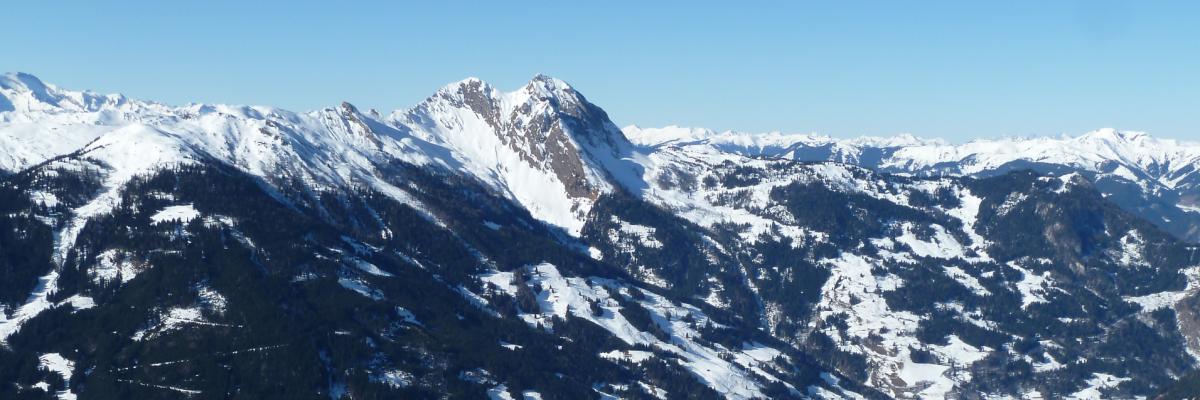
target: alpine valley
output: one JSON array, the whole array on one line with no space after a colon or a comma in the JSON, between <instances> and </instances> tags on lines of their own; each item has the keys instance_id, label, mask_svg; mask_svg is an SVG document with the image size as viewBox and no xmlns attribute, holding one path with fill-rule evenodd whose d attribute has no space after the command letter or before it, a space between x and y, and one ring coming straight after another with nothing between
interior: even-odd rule
<instances>
[{"instance_id":1,"label":"alpine valley","mask_svg":"<svg viewBox=\"0 0 1200 400\"><path fill-rule=\"evenodd\" d=\"M200 104L175 106L57 87L20 73L0 75L0 399L356 399L401 398L584 399L833 398L1073 399L1183 397L1196 394L1200 349L1200 144L1107 129L1075 137L984 140L957 145L911 137L838 139L814 135L752 134L684 128L621 128L568 83L541 75L510 93L473 78L447 85L413 108L385 114L347 104L301 114L274 108Z\"/></svg>"}]
</instances>

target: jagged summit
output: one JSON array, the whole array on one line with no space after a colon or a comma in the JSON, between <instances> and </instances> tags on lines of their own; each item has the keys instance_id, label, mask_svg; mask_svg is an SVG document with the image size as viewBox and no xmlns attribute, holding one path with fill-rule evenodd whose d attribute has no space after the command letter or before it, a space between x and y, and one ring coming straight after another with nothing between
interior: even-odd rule
<instances>
[{"instance_id":1,"label":"jagged summit","mask_svg":"<svg viewBox=\"0 0 1200 400\"><path fill-rule=\"evenodd\" d=\"M552 98L569 101L583 101L582 95L575 91L572 86L562 80L539 73L532 78L522 89L523 90L544 99L548 99Z\"/></svg>"},{"instance_id":2,"label":"jagged summit","mask_svg":"<svg viewBox=\"0 0 1200 400\"><path fill-rule=\"evenodd\" d=\"M461 101L488 99L497 100L505 99L515 103L521 103L531 98L540 99L549 99L553 98L565 100L577 101L583 98L565 81L542 74L537 74L518 89L511 92L503 92L490 83L477 77L469 77L443 86L421 104L440 100L463 100ZM422 105L418 104L415 108Z\"/></svg>"},{"instance_id":3,"label":"jagged summit","mask_svg":"<svg viewBox=\"0 0 1200 400\"><path fill-rule=\"evenodd\" d=\"M548 75L543 73L537 73L531 78L530 82L542 82L553 83L557 85L566 85L565 82L557 78Z\"/></svg>"},{"instance_id":4,"label":"jagged summit","mask_svg":"<svg viewBox=\"0 0 1200 400\"><path fill-rule=\"evenodd\" d=\"M15 172L52 157L69 153L96 139L114 140L123 126L146 126L141 136L153 136L166 154L200 154L233 165L278 184L300 180L323 190L366 182L390 194L404 192L384 182L380 170L397 161L418 165L437 165L477 179L529 208L536 217L575 233L594 200L613 187L610 169L631 146L604 112L563 81L540 74L515 91L503 93L480 79L470 78L445 86L417 106L381 118L378 113L363 113L350 102L302 114L270 107L197 104L178 107L128 100L123 96L61 90L26 74L7 74L0 92L0 122L13 123L0 138L0 170ZM110 160L112 165L133 165L119 160ZM154 166L141 164L132 174Z\"/></svg>"},{"instance_id":5,"label":"jagged summit","mask_svg":"<svg viewBox=\"0 0 1200 400\"><path fill-rule=\"evenodd\" d=\"M340 109L345 113L358 114L359 112L358 108L351 103L347 101L343 101L340 105Z\"/></svg>"},{"instance_id":6,"label":"jagged summit","mask_svg":"<svg viewBox=\"0 0 1200 400\"><path fill-rule=\"evenodd\" d=\"M629 398L756 398L955 398L964 396L1065 398L1146 396L1197 365L1198 252L1118 207L1175 227L1200 227L1193 216L1199 178L1196 146L1108 128L1076 137L983 140L958 145L911 136L842 139L816 134L714 132L695 128L626 128L631 143L602 110L567 83L541 74L508 93L474 77L445 86L415 107L383 117L345 102L301 114L267 107L193 104L173 107L64 90L27 76L7 74L0 89L0 287L0 395L59 391L59 397L119 398L159 392L164 398L272 394L288 397L482 397L486 394L582 398L645 388Z\"/></svg>"},{"instance_id":7,"label":"jagged summit","mask_svg":"<svg viewBox=\"0 0 1200 400\"><path fill-rule=\"evenodd\" d=\"M520 203L531 205L533 213L571 231L582 226L582 218L598 196L612 187L607 166L632 146L603 110L589 102L566 82L543 75L538 75L517 90L505 93L478 78L469 78L444 87L415 107L393 113L388 119L389 125L410 127L416 136L450 149L473 175L511 192Z\"/></svg>"},{"instance_id":8,"label":"jagged summit","mask_svg":"<svg viewBox=\"0 0 1200 400\"><path fill-rule=\"evenodd\" d=\"M364 113L350 103L301 114L269 107L196 104L178 107L90 92L61 89L26 73L0 74L0 123L8 124L0 141L0 170L15 171L54 156L65 154L129 124L144 124L188 152L197 151L275 180L277 175L335 186L378 175L378 166L395 159L420 165L438 165L468 174L529 207L535 216L571 231L579 226L592 201L617 186L641 190L644 184L637 167L627 161L636 153L668 148L695 149L742 156L849 163L888 172L934 175L959 174L989 174L1032 165L1053 165L1110 175L1136 183L1150 193L1175 193L1163 226L1188 226L1197 206L1192 191L1200 190L1200 143L1155 138L1145 133L1107 128L1072 137L983 139L961 144L907 135L842 139L815 133L794 134L775 132L761 134L671 126L663 128L616 127L606 112L565 81L539 73L513 91L503 91L474 76L446 85L418 105L383 116L376 112Z\"/></svg>"}]
</instances>

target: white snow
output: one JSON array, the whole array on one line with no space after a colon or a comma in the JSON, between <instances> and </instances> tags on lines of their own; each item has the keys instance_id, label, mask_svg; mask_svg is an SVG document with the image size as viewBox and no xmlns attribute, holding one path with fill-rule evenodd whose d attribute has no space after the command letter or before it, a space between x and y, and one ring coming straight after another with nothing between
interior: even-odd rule
<instances>
[{"instance_id":1,"label":"white snow","mask_svg":"<svg viewBox=\"0 0 1200 400\"><path fill-rule=\"evenodd\" d=\"M953 388L953 381L942 375L949 369L949 367L935 364L926 364L907 361L900 370L898 376L911 387L914 386L919 387L922 385L928 385L917 392L921 398L939 398L949 391Z\"/></svg>"},{"instance_id":2,"label":"white snow","mask_svg":"<svg viewBox=\"0 0 1200 400\"><path fill-rule=\"evenodd\" d=\"M222 314L226 311L228 302L225 296L205 284L198 288L199 303L206 309L218 315Z\"/></svg>"},{"instance_id":3,"label":"white snow","mask_svg":"<svg viewBox=\"0 0 1200 400\"><path fill-rule=\"evenodd\" d=\"M1007 215L1011 210L1024 201L1028 199L1028 195L1024 193L1014 192L1008 195L1003 203L999 206L998 206L996 211L997 215L1002 216Z\"/></svg>"},{"instance_id":4,"label":"white snow","mask_svg":"<svg viewBox=\"0 0 1200 400\"><path fill-rule=\"evenodd\" d=\"M94 308L96 304L92 298L87 296L77 295L73 295L62 301L60 304L69 304L76 310L84 310Z\"/></svg>"},{"instance_id":5,"label":"white snow","mask_svg":"<svg viewBox=\"0 0 1200 400\"><path fill-rule=\"evenodd\" d=\"M177 221L185 224L198 217L201 214L196 210L192 204L185 204L183 205L175 205L166 207L151 216L151 220L156 224L171 221Z\"/></svg>"},{"instance_id":6,"label":"white snow","mask_svg":"<svg viewBox=\"0 0 1200 400\"><path fill-rule=\"evenodd\" d=\"M943 269L947 275L948 275L964 286L970 289L980 296L988 296L992 293L980 283L976 277L972 276L960 268L955 266L945 266Z\"/></svg>"},{"instance_id":7,"label":"white snow","mask_svg":"<svg viewBox=\"0 0 1200 400\"><path fill-rule=\"evenodd\" d=\"M139 270L134 263L130 260L131 255L114 249L110 249L103 252L96 256L95 261L95 265L90 271L93 280L98 284L102 284L119 279L121 283L125 283L133 279L138 274Z\"/></svg>"},{"instance_id":8,"label":"white snow","mask_svg":"<svg viewBox=\"0 0 1200 400\"><path fill-rule=\"evenodd\" d=\"M48 296L58 291L58 273L55 269L39 278L33 291L26 300L15 312L11 317L6 317L4 310L0 308L0 346L5 346L8 338L19 331L24 323L50 308L69 305L76 311L85 310L95 307L95 302L91 297L80 295L73 295L58 303L51 303Z\"/></svg>"},{"instance_id":9,"label":"white snow","mask_svg":"<svg viewBox=\"0 0 1200 400\"><path fill-rule=\"evenodd\" d=\"M1141 296L1125 297L1124 300L1130 303L1136 304L1141 307L1143 312L1148 312L1157 310L1163 308L1174 308L1178 302L1200 291L1200 267L1191 267L1182 271L1187 280L1187 285L1182 291L1167 291L1149 294Z\"/></svg>"},{"instance_id":10,"label":"white snow","mask_svg":"<svg viewBox=\"0 0 1200 400\"><path fill-rule=\"evenodd\" d=\"M546 150L544 143L527 143L518 131L552 110L551 98L562 104L572 104L576 101L569 86L559 80L537 78L517 91L504 94L478 79L470 79L447 86L424 102L410 109L393 113L388 122L409 129L415 137L442 148L450 155L439 163L455 168L479 179L523 206L536 218L562 228L572 235L578 235L592 202L592 198L571 196L564 181L551 169L554 163L573 162L570 155L550 154L551 160L536 160L528 154ZM600 192L611 190L597 159L604 151L588 152L589 145L572 136L568 126L561 126L568 143L559 143L584 152L578 160L583 166L583 180L591 191ZM463 104L474 99L496 105L495 116L482 114ZM610 134L620 134L613 126Z\"/></svg>"},{"instance_id":11,"label":"white snow","mask_svg":"<svg viewBox=\"0 0 1200 400\"><path fill-rule=\"evenodd\" d=\"M383 293L371 288L367 282L359 278L345 277L338 278L338 284L345 288L353 291L365 297L375 300L383 300Z\"/></svg>"},{"instance_id":12,"label":"white snow","mask_svg":"<svg viewBox=\"0 0 1200 400\"><path fill-rule=\"evenodd\" d=\"M923 257L928 257L944 259L968 259L965 249L942 225L928 225L933 232L930 241L919 240L913 232L914 227L911 223L905 222L900 227L903 233L893 240L906 245L911 249L913 254Z\"/></svg>"},{"instance_id":13,"label":"white snow","mask_svg":"<svg viewBox=\"0 0 1200 400\"><path fill-rule=\"evenodd\" d=\"M4 313L0 313L0 345L5 345L8 337L18 332L24 323L44 311L48 310L52 305L48 298L49 294L57 292L58 271L53 270L39 278L35 288L23 305L21 305L11 317L6 318Z\"/></svg>"},{"instance_id":14,"label":"white snow","mask_svg":"<svg viewBox=\"0 0 1200 400\"><path fill-rule=\"evenodd\" d=\"M478 276L485 283L489 283L498 287L503 293L516 293L517 288L513 283L514 273L512 272L489 271Z\"/></svg>"},{"instance_id":15,"label":"white snow","mask_svg":"<svg viewBox=\"0 0 1200 400\"><path fill-rule=\"evenodd\" d=\"M638 244L644 247L655 249L661 248L663 244L655 238L656 229L652 227L628 223L619 219L614 215L611 220L619 226L619 232L624 235L634 238Z\"/></svg>"},{"instance_id":16,"label":"white snow","mask_svg":"<svg viewBox=\"0 0 1200 400\"><path fill-rule=\"evenodd\" d=\"M487 394L490 400L515 400L515 398L510 394L506 385L501 384L487 390Z\"/></svg>"},{"instance_id":17,"label":"white snow","mask_svg":"<svg viewBox=\"0 0 1200 400\"><path fill-rule=\"evenodd\" d=\"M1047 303L1048 301L1045 296L1048 290L1053 289L1053 281L1049 271L1042 272L1041 274L1037 274L1020 266L1016 261L1010 261L1007 265L1021 272L1023 277L1016 285L1018 290L1022 296L1022 309L1026 309L1031 305L1037 303Z\"/></svg>"},{"instance_id":18,"label":"white snow","mask_svg":"<svg viewBox=\"0 0 1200 400\"><path fill-rule=\"evenodd\" d=\"M1177 189L1194 189L1200 172L1200 142L1155 138L1142 132L1121 131L1106 128L1076 136L1022 138L982 139L960 144L954 144L939 140L926 140L907 135L884 138L867 137L840 139L814 134L719 132L698 128L667 127L663 128L645 128L630 126L623 129L631 141L648 147L655 153L678 151L813 161L829 161L859 165L891 172L973 175L1000 170L1018 161L1051 164L1119 177L1135 182L1146 193ZM1077 175L1063 175L1063 184L1057 186L1058 190L1068 189ZM1001 216L1022 199L1016 196L998 210ZM1180 202L1177 207L1185 211L1200 209ZM880 152L883 158L875 158Z\"/></svg>"},{"instance_id":19,"label":"white snow","mask_svg":"<svg viewBox=\"0 0 1200 400\"><path fill-rule=\"evenodd\" d=\"M364 260L354 257L347 257L346 261L353 266L358 269L371 275L386 277L390 277L394 275L384 271L373 264Z\"/></svg>"},{"instance_id":20,"label":"white snow","mask_svg":"<svg viewBox=\"0 0 1200 400\"><path fill-rule=\"evenodd\" d=\"M58 374L65 380L69 381L72 377L72 371L74 367L74 363L64 358L58 353L48 353L39 357L39 367Z\"/></svg>"},{"instance_id":21,"label":"white snow","mask_svg":"<svg viewBox=\"0 0 1200 400\"><path fill-rule=\"evenodd\" d=\"M409 386L413 383L414 376L410 373L400 370L387 370L376 374L372 374L369 379L373 382L377 382L382 383L396 389L404 388Z\"/></svg>"},{"instance_id":22,"label":"white snow","mask_svg":"<svg viewBox=\"0 0 1200 400\"><path fill-rule=\"evenodd\" d=\"M611 351L598 354L603 358L613 360L625 361L633 363L639 363L653 357L653 352L634 350L613 350Z\"/></svg>"},{"instance_id":23,"label":"white snow","mask_svg":"<svg viewBox=\"0 0 1200 400\"><path fill-rule=\"evenodd\" d=\"M193 163L198 154L214 157L275 185L301 181L318 190L367 186L414 208L429 220L438 222L435 212L406 190L390 183L381 170L397 161L448 170L472 177L525 207L534 217L577 235L596 195L612 189L607 176L628 176L630 168L613 168L626 163L616 154L631 147L614 125L601 126L606 138L578 135L573 124L557 122L559 110L586 106L570 86L560 80L540 76L516 91L503 93L474 78L447 86L422 104L386 117L360 113L351 105L299 113L267 107L197 104L177 108L110 95L63 90L26 75L4 75L4 82L17 82L0 90L0 98L15 105L12 110L0 110L0 170L16 171L87 146L89 156L110 166L103 206L81 216L85 218L106 212L118 198L117 191L130 177L173 165ZM559 136L545 138L546 131L526 133L528 127L563 133ZM486 102L496 113L476 108L476 100ZM587 193L569 194L568 184ZM579 166L562 173L562 165ZM477 95L464 92L478 86ZM568 150L556 153L551 145Z\"/></svg>"},{"instance_id":24,"label":"white snow","mask_svg":"<svg viewBox=\"0 0 1200 400\"><path fill-rule=\"evenodd\" d=\"M894 332L915 332L920 317L908 312L891 310L880 293L885 290L880 283L881 279L872 275L870 261L858 255L844 254L839 259L829 260L831 276L821 289L822 297L817 307L823 316L833 314L837 311L849 311L852 318L847 334L854 338L864 339L874 332L879 332L885 327ZM853 301L851 297L858 297L858 302Z\"/></svg>"},{"instance_id":25,"label":"white snow","mask_svg":"<svg viewBox=\"0 0 1200 400\"><path fill-rule=\"evenodd\" d=\"M601 250L595 247L588 247L587 252L588 256L595 260L599 261L603 260L603 254Z\"/></svg>"},{"instance_id":26,"label":"white snow","mask_svg":"<svg viewBox=\"0 0 1200 400\"><path fill-rule=\"evenodd\" d=\"M947 211L947 214L959 220L963 225L963 231L971 240L969 247L977 252L979 261L991 261L991 257L986 253L987 241L976 231L975 226L983 199L975 195L965 188L958 189L957 196L961 203L959 207Z\"/></svg>"},{"instance_id":27,"label":"white snow","mask_svg":"<svg viewBox=\"0 0 1200 400\"><path fill-rule=\"evenodd\" d=\"M423 326L423 325L412 312L402 307L398 306L397 305L396 310L397 315L406 323L419 326Z\"/></svg>"},{"instance_id":28,"label":"white snow","mask_svg":"<svg viewBox=\"0 0 1200 400\"><path fill-rule=\"evenodd\" d=\"M118 382L128 383L140 386L170 391L189 397L192 396L202 394L202 391L166 385L162 385L127 379L117 378Z\"/></svg>"},{"instance_id":29,"label":"white snow","mask_svg":"<svg viewBox=\"0 0 1200 400\"><path fill-rule=\"evenodd\" d=\"M1035 372L1047 372L1061 369L1066 367L1066 365L1060 362L1048 353L1044 353L1045 360L1031 363Z\"/></svg>"},{"instance_id":30,"label":"white snow","mask_svg":"<svg viewBox=\"0 0 1200 400\"><path fill-rule=\"evenodd\" d=\"M1076 172L1066 174L1056 177L1060 183L1060 186L1053 191L1056 193L1065 193L1069 191L1081 181L1087 180L1083 176Z\"/></svg>"},{"instance_id":31,"label":"white snow","mask_svg":"<svg viewBox=\"0 0 1200 400\"><path fill-rule=\"evenodd\" d=\"M1093 373L1093 377L1088 380L1085 388L1068 396L1067 399L1072 400L1100 400L1108 398L1105 394L1105 389L1109 389L1117 387L1122 382L1130 381L1130 378L1119 378L1112 375L1101 373Z\"/></svg>"},{"instance_id":32,"label":"white snow","mask_svg":"<svg viewBox=\"0 0 1200 400\"><path fill-rule=\"evenodd\" d=\"M908 134L889 138L877 137L864 137L844 140L814 133L802 134L794 134L778 132L754 133L730 131L716 132L707 129L672 126L661 128L644 128L632 125L621 128L626 136L635 143L651 146L684 146L705 145L722 151L752 156L779 157L787 158L792 155L790 151L798 146L813 147L829 146L833 155L833 161L855 163L859 160L862 147L891 147L944 144L944 141L920 139Z\"/></svg>"},{"instance_id":33,"label":"white snow","mask_svg":"<svg viewBox=\"0 0 1200 400\"><path fill-rule=\"evenodd\" d=\"M891 275L875 276L871 271L875 258L844 252L839 258L827 260L831 274L821 289L821 298L816 307L818 319L813 321L813 329L820 322L839 315L844 316L847 327L844 331L831 324L825 324L819 328L835 342L840 350L863 355L871 366L866 384L895 397L940 398L954 390L958 383L970 380L969 365L983 359L995 349L973 347L954 335L947 337L947 345L921 343L915 336L922 317L907 311L894 310L889 307L882 293L897 289L899 285ZM911 361L912 348L926 350L936 356L929 363L918 363ZM951 267L946 270L969 287L979 283L966 278L970 275ZM961 304L944 304L969 318L972 313L964 310Z\"/></svg>"},{"instance_id":34,"label":"white snow","mask_svg":"<svg viewBox=\"0 0 1200 400\"><path fill-rule=\"evenodd\" d=\"M195 156L190 149L180 143L173 137L158 129L139 123L133 123L114 130L98 138L83 149L89 158L103 160L107 173L102 182L104 188L101 193L82 206L73 211L73 217L59 234L56 239L54 259L57 264L61 265L69 250L74 246L77 235L91 218L108 213L118 204L122 187L132 178L159 168L192 163Z\"/></svg>"},{"instance_id":35,"label":"white snow","mask_svg":"<svg viewBox=\"0 0 1200 400\"><path fill-rule=\"evenodd\" d=\"M156 323L146 328L141 329L134 333L132 339L136 341L148 340L176 330L183 329L189 325L194 326L214 327L223 328L238 328L242 327L238 325L214 322L207 320L203 315L201 307L197 306L190 307L172 307L163 312L158 315Z\"/></svg>"},{"instance_id":36,"label":"white snow","mask_svg":"<svg viewBox=\"0 0 1200 400\"><path fill-rule=\"evenodd\" d=\"M34 191L30 196L34 202L43 206L52 208L59 204L59 200L55 194L53 193L41 191Z\"/></svg>"},{"instance_id":37,"label":"white snow","mask_svg":"<svg viewBox=\"0 0 1200 400\"><path fill-rule=\"evenodd\" d=\"M802 227L786 208L773 205L772 190L794 183L818 183L835 190L858 193L907 206L910 192L948 184L935 179L895 186L878 179L860 179L863 169L831 163L803 165L746 157L803 158L798 149L827 148L826 160L851 163L865 162L866 149L892 149L876 166L892 171L929 171L950 162L965 174L994 170L1014 161L1042 162L1107 173L1160 189L1187 185L1200 158L1200 143L1158 139L1143 134L1105 129L1076 137L985 140L954 144L911 137L838 139L812 134L752 134L672 127L661 129L625 128L625 133L637 146L612 150L566 131L568 155L579 149L582 177L559 177L548 164L570 160L529 157L546 146L511 133L555 112L549 103L575 101L569 85L543 77L516 91L504 94L475 79L448 86L423 104L382 119L359 114L351 107L296 113L271 108L218 105L167 106L109 95L63 90L26 75L0 75L0 170L15 171L80 149L88 160L53 162L55 168L97 168L101 173L101 192L65 216L65 228L55 233L54 262L61 267L87 221L118 207L124 184L134 177L211 156L274 185L302 181L316 191L367 186L414 208L427 219L439 224L437 208L418 200L411 187L391 181L383 168L398 161L465 174L526 208L534 217L577 236L595 197L618 184L704 228L731 222L744 242L789 239L794 246L827 240L830 234ZM825 261L833 276L824 285L817 311L822 318L846 312L850 329L843 334L823 327L845 351L862 352L877 367L868 384L892 394L913 391L933 398L950 390L963 376L952 369L975 362L994 349L975 348L952 336L948 345L925 345L911 340L920 317L889 308L881 295L904 284L896 275L873 276L871 268L879 259L850 253ZM624 284L606 280L564 277L550 264L529 267L544 290L538 293L539 311L521 316L528 322L548 324L551 316L584 318L603 327L627 343L647 345L679 357L700 379L729 397L750 397L758 393L752 375L770 376L752 367L774 348L728 349L701 345L687 339L694 331L679 315L704 315L692 306L671 304L652 294L640 301L673 337L663 341L630 325L613 297L624 296ZM872 239L882 250L880 259L910 262L914 256L976 263L989 261L985 239L974 229L982 199L955 185L961 206L943 211L964 224L960 233L952 226L897 224L895 237ZM0 313L0 343L17 331L23 323L53 306L47 296L57 290L57 273L52 269L39 279L37 287L9 319ZM200 310L219 313L226 306L223 295L201 289L199 305L163 310L162 325L142 335L192 325L220 325L203 320ZM100 253L90 274L95 282L128 282L144 267L116 248ZM1023 274L1015 288L1022 296L1022 308L1045 301L1054 284L1051 274L1014 263L1009 265ZM757 183L686 188L675 175L721 180L720 164L747 166L764 174ZM364 296L382 299L365 278L391 276L363 259L347 256L346 262L364 275L339 278L339 284ZM1171 306L1195 291L1193 270L1186 290L1125 298L1148 311ZM1127 266L1147 266L1141 234L1131 230L1113 257ZM614 233L644 247L662 247L652 227L620 222ZM155 222L220 219L202 215L189 203L159 209L151 218ZM971 269L948 264L942 272L979 295L990 294ZM479 277L505 293L515 293L511 273L494 272ZM492 111L464 103L463 86L478 84ZM668 287L647 265L632 265L630 271L652 285ZM936 354L935 364L909 362L909 348L922 348ZM60 304L80 310L95 306L89 297L76 294ZM47 207L63 203L52 192L36 191L32 200ZM472 303L488 311L487 300L460 286L455 288ZM862 341L887 326L877 350L860 345ZM589 195L569 195L566 181L577 178ZM996 212L1003 214L1026 199L1018 195L1006 199ZM714 287L702 301L722 307L721 288ZM984 327L990 324L956 303L967 321ZM1098 375L1089 384L1098 391L1115 377ZM725 251L715 241L705 252L711 258ZM892 388L887 381L898 376L908 386ZM1079 174L1059 176L1065 189ZM1052 358L1034 369L1062 365ZM413 316L397 310L402 319L417 324ZM604 311L598 317L590 311L594 302ZM483 220L485 228L500 229L500 224ZM732 362L717 356L723 352L733 353ZM931 232L930 238L918 239L917 231ZM1200 208L1179 204L1180 210L1195 211ZM589 255L599 260L599 250L588 249ZM170 193L152 196L174 201ZM780 312L767 303L767 314Z\"/></svg>"},{"instance_id":38,"label":"white snow","mask_svg":"<svg viewBox=\"0 0 1200 400\"><path fill-rule=\"evenodd\" d=\"M932 350L946 360L953 366L965 367L985 358L993 349L985 347L981 349L964 342L957 335L949 335L947 345L940 345L932 344L928 346Z\"/></svg>"},{"instance_id":39,"label":"white snow","mask_svg":"<svg viewBox=\"0 0 1200 400\"><path fill-rule=\"evenodd\" d=\"M39 368L55 373L59 374L69 387L70 382L72 378L72 372L74 368L74 363L66 359L58 353L47 353L39 357ZM57 393L57 397L61 400L74 400L77 396L70 389L66 389Z\"/></svg>"},{"instance_id":40,"label":"white snow","mask_svg":"<svg viewBox=\"0 0 1200 400\"><path fill-rule=\"evenodd\" d=\"M1140 234L1135 228L1127 232L1121 237L1120 242L1122 246L1117 257L1118 261L1123 265L1133 267L1149 267L1151 263L1148 263L1143 255L1143 251L1145 243Z\"/></svg>"},{"instance_id":41,"label":"white snow","mask_svg":"<svg viewBox=\"0 0 1200 400\"><path fill-rule=\"evenodd\" d=\"M595 323L626 343L648 345L680 357L682 364L708 386L728 397L738 399L760 397L759 385L753 377L758 376L771 381L779 381L769 373L751 365L777 350L753 347L741 352L721 347L706 347L691 339L701 336L696 328L709 321L701 310L688 304L674 304L663 297L643 289L644 299L637 301L649 311L656 324L670 335L670 341L664 341L633 326L621 313L621 305L611 296L621 296L629 300L628 288L613 280L598 278L563 277L553 264L541 264L525 268L531 276L527 284L540 286L543 291L536 293L540 311L536 314L522 314L521 318L532 326L541 325L553 330L551 316L580 318ZM651 356L645 353L619 352L615 350L601 355L607 357L636 360ZM501 274L491 273L483 275L488 282L511 281ZM516 288L506 284L497 286L512 296ZM598 304L603 311L601 315L595 315L590 308L593 303ZM728 361L720 355L732 354L735 361Z\"/></svg>"},{"instance_id":42,"label":"white snow","mask_svg":"<svg viewBox=\"0 0 1200 400\"><path fill-rule=\"evenodd\" d=\"M491 308L487 299L471 291L464 286L459 285L455 288L458 293L473 306L495 317L500 317L499 313Z\"/></svg>"}]
</instances>

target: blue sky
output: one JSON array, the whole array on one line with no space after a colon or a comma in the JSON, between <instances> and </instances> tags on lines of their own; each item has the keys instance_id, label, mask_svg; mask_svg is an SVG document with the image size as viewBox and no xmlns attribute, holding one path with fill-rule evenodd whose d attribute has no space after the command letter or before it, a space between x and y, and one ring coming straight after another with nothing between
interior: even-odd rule
<instances>
[{"instance_id":1,"label":"blue sky","mask_svg":"<svg viewBox=\"0 0 1200 400\"><path fill-rule=\"evenodd\" d=\"M64 87L115 92L177 105L193 101L272 105L299 110L319 108L347 100L363 108L393 109L411 106L447 83L475 75L505 90L514 90L539 71L566 80L607 111L618 124L702 126L722 130L818 132L841 137L906 133L962 141L977 137L1074 134L1105 127L1148 131L1157 136L1185 138L1200 136L1200 2L1033 1L1029 2L780 2L476 2L460 1L319 3L128 1L117 5L88 2L7 4L0 28L0 70L29 72Z\"/></svg>"}]
</instances>

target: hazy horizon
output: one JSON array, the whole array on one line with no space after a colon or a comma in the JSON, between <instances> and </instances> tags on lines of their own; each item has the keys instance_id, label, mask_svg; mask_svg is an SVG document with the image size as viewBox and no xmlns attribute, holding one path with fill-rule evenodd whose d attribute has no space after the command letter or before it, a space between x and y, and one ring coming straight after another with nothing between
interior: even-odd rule
<instances>
[{"instance_id":1,"label":"hazy horizon","mask_svg":"<svg viewBox=\"0 0 1200 400\"><path fill-rule=\"evenodd\" d=\"M11 15L21 15L0 28L11 40L1 46L0 72L26 72L63 88L111 93L176 105L192 102L263 105L299 111L317 109L348 101L364 109L394 110L410 107L447 84L473 75L511 92L539 72L565 80L606 111L618 125L702 127L716 131L815 133L841 138L906 134L962 142L980 138L1077 135L1105 127L1147 132L1156 137L1188 139L1200 131L1200 121L1191 116L1200 104L1200 43L1193 40L1200 32L1188 19L1200 5L1189 3L1134 4L1113 2L978 4L949 3L832 5L787 4L753 7L711 4L598 6L570 4L397 4L365 2L339 6L305 4L282 6L220 2L191 5L138 2L112 6L79 2L66 7L37 4L10 4Z\"/></svg>"}]
</instances>

